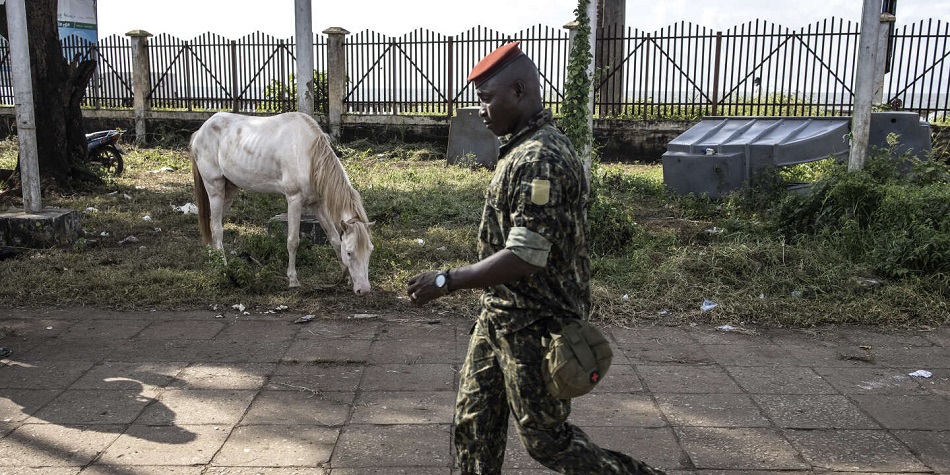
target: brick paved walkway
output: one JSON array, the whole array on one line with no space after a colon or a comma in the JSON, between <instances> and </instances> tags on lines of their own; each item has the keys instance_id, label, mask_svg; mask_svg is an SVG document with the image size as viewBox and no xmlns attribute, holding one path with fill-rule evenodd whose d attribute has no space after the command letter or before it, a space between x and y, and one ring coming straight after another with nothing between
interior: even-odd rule
<instances>
[{"instance_id":1,"label":"brick paved walkway","mask_svg":"<svg viewBox=\"0 0 950 475\"><path fill-rule=\"evenodd\" d=\"M36 311L0 308L0 344L14 350L0 365L0 474L192 475L205 474L453 474L450 435L457 372L467 344L469 322L447 318L426 321L390 315L349 316L294 325L300 314L216 312L116 312L87 309ZM621 450L674 473L950 473L950 328L924 332L881 332L861 327L804 331L751 328L727 331L703 325L608 328L618 354L602 387L575 402L572 419L604 447ZM510 438L505 474L550 473L528 457L516 439ZM909 376L918 369L931 372L931 378Z\"/></svg>"}]
</instances>

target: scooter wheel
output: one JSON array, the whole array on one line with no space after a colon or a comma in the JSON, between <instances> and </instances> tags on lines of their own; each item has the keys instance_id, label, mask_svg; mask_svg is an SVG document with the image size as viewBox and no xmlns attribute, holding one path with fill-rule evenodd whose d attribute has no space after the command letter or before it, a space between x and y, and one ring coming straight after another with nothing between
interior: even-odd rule
<instances>
[{"instance_id":1,"label":"scooter wheel","mask_svg":"<svg viewBox=\"0 0 950 475\"><path fill-rule=\"evenodd\" d=\"M114 175L119 176L122 172L124 168L124 162L121 153L113 147L106 146L94 151L90 154L90 161L101 166Z\"/></svg>"}]
</instances>

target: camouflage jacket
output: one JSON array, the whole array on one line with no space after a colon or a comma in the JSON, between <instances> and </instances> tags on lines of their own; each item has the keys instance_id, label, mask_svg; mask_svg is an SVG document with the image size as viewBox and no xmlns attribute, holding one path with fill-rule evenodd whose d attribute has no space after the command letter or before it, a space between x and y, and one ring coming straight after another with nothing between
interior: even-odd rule
<instances>
[{"instance_id":1,"label":"camouflage jacket","mask_svg":"<svg viewBox=\"0 0 950 475\"><path fill-rule=\"evenodd\" d=\"M485 205L479 232L479 258L483 259L503 249L509 249L521 258L541 269L530 277L488 288L481 298L481 318L487 319L501 334L516 331L540 319L556 316L572 316L586 319L590 308L590 264L587 246L587 228L586 213L589 190L583 167L569 140L553 123L551 111L545 110L532 119L526 128L502 140L498 164L485 194Z\"/></svg>"}]
</instances>

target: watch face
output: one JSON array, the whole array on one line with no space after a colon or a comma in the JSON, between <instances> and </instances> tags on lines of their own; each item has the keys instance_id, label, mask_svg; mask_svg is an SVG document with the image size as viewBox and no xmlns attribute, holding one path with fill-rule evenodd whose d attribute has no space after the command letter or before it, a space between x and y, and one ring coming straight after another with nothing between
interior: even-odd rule
<instances>
[{"instance_id":1,"label":"watch face","mask_svg":"<svg viewBox=\"0 0 950 475\"><path fill-rule=\"evenodd\" d=\"M445 286L446 282L446 276L443 274L438 274L435 279L435 283L436 287L441 288Z\"/></svg>"}]
</instances>

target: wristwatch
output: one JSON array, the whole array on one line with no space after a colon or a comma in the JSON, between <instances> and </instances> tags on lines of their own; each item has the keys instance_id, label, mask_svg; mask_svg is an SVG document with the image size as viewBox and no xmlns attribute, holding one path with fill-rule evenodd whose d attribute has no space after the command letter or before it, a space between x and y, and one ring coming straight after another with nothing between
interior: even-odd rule
<instances>
[{"instance_id":1,"label":"wristwatch","mask_svg":"<svg viewBox=\"0 0 950 475\"><path fill-rule=\"evenodd\" d=\"M451 292L449 285L451 281L450 273L449 269L438 273L437 273L434 280L434 284L436 288L440 290L443 294L447 294Z\"/></svg>"}]
</instances>

